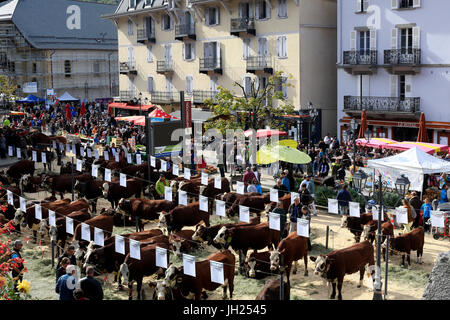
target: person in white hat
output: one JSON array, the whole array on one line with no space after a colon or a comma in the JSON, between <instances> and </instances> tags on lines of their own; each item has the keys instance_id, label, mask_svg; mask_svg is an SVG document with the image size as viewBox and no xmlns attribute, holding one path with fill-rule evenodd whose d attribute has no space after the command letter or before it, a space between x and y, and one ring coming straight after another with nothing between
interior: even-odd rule
<instances>
[{"instance_id":1,"label":"person in white hat","mask_svg":"<svg viewBox=\"0 0 450 320\"><path fill-rule=\"evenodd\" d=\"M55 292L59 294L59 300L67 301L71 301L74 300L73 293L74 289L75 291L77 281L75 276L76 272L76 266L74 265L68 265L66 268L66 274L60 277L57 282L56 285Z\"/></svg>"}]
</instances>

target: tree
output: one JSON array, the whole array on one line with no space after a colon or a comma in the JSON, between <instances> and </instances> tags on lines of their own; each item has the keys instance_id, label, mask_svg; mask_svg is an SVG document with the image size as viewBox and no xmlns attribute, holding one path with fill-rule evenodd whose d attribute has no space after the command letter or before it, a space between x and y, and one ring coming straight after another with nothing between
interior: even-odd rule
<instances>
[{"instance_id":1,"label":"tree","mask_svg":"<svg viewBox=\"0 0 450 320\"><path fill-rule=\"evenodd\" d=\"M0 100L2 101L3 105L11 100L11 98L14 94L15 90L16 92L17 87L16 85L11 83L10 79L6 76L4 75L0 75Z\"/></svg>"},{"instance_id":2,"label":"tree","mask_svg":"<svg viewBox=\"0 0 450 320\"><path fill-rule=\"evenodd\" d=\"M206 99L205 103L215 115L213 119L205 123L205 129L216 128L223 134L229 129L253 129L257 130L263 128L268 125L272 128L282 129L283 123L275 118L287 114L292 113L294 109L293 105L283 96L282 87L294 87L282 79L288 80L288 78L282 76L282 72L278 72L274 75L269 77L267 86L263 87L255 77L251 82L250 90L246 90L244 86L237 82L232 85L239 87L242 92L242 96L236 96L228 88L218 87L219 91L215 99ZM274 106L274 100L279 100L278 106ZM289 75L289 79L293 77Z\"/></svg>"}]
</instances>

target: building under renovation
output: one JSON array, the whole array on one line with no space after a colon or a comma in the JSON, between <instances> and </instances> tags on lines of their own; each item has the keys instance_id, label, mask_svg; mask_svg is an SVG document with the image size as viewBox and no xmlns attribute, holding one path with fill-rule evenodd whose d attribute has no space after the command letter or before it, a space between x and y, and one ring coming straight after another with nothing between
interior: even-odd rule
<instances>
[{"instance_id":1,"label":"building under renovation","mask_svg":"<svg viewBox=\"0 0 450 320\"><path fill-rule=\"evenodd\" d=\"M110 98L118 94L118 63L117 30L113 23L99 16L115 12L116 6L77 1L61 0L11 0L0 3L0 73L8 76L18 87L16 96L27 96L30 92L43 98L46 93L46 89L53 89L55 95L59 96L66 92L79 99L93 100L97 98Z\"/></svg>"}]
</instances>

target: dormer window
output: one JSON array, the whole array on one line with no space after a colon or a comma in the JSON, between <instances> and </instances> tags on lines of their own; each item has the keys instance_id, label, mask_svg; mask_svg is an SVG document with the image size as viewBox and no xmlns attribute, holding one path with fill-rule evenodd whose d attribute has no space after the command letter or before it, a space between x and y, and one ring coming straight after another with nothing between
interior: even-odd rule
<instances>
[{"instance_id":1,"label":"dormer window","mask_svg":"<svg viewBox=\"0 0 450 320\"><path fill-rule=\"evenodd\" d=\"M134 10L136 6L136 0L129 0L129 9L130 9Z\"/></svg>"}]
</instances>

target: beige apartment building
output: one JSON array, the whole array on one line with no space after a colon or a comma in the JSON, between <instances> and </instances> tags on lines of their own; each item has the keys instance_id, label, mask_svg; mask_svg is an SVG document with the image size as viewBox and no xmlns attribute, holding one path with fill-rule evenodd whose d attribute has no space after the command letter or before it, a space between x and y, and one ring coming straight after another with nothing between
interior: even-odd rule
<instances>
[{"instance_id":1,"label":"beige apartment building","mask_svg":"<svg viewBox=\"0 0 450 320\"><path fill-rule=\"evenodd\" d=\"M161 105L167 113L179 109L179 91L185 91L185 100L191 100L194 107L202 107L205 99L214 97L219 86L230 89L237 94L241 94L240 88L232 85L238 81L248 90L252 79L256 77L261 85L267 82L269 77L277 71L283 72L282 81L288 81L293 87L279 86L285 96L298 110L305 109L309 102L321 111L320 124L322 135L328 132L336 133L336 0L330 0L163 0L122 0L114 14L102 16L114 21L118 29L120 101L125 102L142 97L141 101Z\"/></svg>"}]
</instances>

